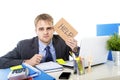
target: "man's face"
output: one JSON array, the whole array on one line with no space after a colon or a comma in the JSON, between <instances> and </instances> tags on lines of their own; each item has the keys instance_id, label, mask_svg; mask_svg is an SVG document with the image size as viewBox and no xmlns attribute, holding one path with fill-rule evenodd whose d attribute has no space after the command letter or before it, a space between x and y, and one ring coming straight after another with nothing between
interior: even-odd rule
<instances>
[{"instance_id":1,"label":"man's face","mask_svg":"<svg viewBox=\"0 0 120 80\"><path fill-rule=\"evenodd\" d=\"M51 40L53 36L54 31L54 27L53 27L52 23L50 23L46 21L42 20L38 21L38 22L35 29L37 35L39 39L40 40L45 44L49 44L49 43Z\"/></svg>"}]
</instances>

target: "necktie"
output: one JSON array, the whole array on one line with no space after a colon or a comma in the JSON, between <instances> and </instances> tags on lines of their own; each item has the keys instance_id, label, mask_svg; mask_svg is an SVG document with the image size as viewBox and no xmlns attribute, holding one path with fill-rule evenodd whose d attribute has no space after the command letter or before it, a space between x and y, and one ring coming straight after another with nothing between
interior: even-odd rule
<instances>
[{"instance_id":1,"label":"necktie","mask_svg":"<svg viewBox=\"0 0 120 80\"><path fill-rule=\"evenodd\" d=\"M45 48L46 52L45 61L48 62L49 61L53 61L52 54L50 52L50 47L48 46Z\"/></svg>"}]
</instances>

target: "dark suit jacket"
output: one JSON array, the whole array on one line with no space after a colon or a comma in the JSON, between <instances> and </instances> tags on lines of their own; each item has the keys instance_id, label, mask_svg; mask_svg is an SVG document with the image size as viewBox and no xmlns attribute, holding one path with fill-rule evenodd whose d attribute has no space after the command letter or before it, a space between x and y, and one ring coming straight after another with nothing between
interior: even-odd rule
<instances>
[{"instance_id":1,"label":"dark suit jacket","mask_svg":"<svg viewBox=\"0 0 120 80\"><path fill-rule=\"evenodd\" d=\"M17 65L22 64L23 60L28 59L29 59L35 55L36 54L38 54L39 50L38 41L38 37L33 37L35 38L23 40L18 43L17 46L18 47L16 47L11 51L9 52L5 55L0 58L0 68L6 68ZM64 39L61 39L58 35L54 35L52 41L53 39L53 45L55 49L56 55L57 60L59 58L63 58L64 60L68 60L69 58L69 51L71 51L70 47L67 46L63 40Z\"/></svg>"}]
</instances>

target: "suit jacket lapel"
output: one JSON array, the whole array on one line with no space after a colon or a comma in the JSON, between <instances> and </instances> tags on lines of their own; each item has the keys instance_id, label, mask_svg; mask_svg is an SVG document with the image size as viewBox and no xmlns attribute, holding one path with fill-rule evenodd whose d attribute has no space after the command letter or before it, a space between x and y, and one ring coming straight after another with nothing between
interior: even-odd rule
<instances>
[{"instance_id":1,"label":"suit jacket lapel","mask_svg":"<svg viewBox=\"0 0 120 80\"><path fill-rule=\"evenodd\" d=\"M56 58L60 58L61 54L62 50L61 52L60 44L58 44L58 40L54 39L56 38L54 36L52 40L53 40L53 45L55 49L56 57Z\"/></svg>"},{"instance_id":2,"label":"suit jacket lapel","mask_svg":"<svg viewBox=\"0 0 120 80\"><path fill-rule=\"evenodd\" d=\"M35 37L32 44L32 51L34 54L38 54L39 52L39 46L38 41L38 37Z\"/></svg>"}]
</instances>

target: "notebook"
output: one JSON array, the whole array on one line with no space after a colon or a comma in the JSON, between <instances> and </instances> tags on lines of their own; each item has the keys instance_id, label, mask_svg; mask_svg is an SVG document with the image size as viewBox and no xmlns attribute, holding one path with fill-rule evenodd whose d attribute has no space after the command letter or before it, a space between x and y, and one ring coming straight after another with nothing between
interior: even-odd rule
<instances>
[{"instance_id":1,"label":"notebook","mask_svg":"<svg viewBox=\"0 0 120 80\"><path fill-rule=\"evenodd\" d=\"M55 62L49 61L51 62L47 62L41 63L35 66L37 69L44 71L48 73L49 72L53 72L63 70L63 66L59 64L56 62Z\"/></svg>"},{"instance_id":2,"label":"notebook","mask_svg":"<svg viewBox=\"0 0 120 80\"><path fill-rule=\"evenodd\" d=\"M106 48L106 43L109 38L109 36L97 36L95 37L91 37L82 39L81 41L80 48L80 52L79 56L83 57L84 59L85 67L88 67L88 61L92 60L91 61L91 65L93 65L91 66L99 64L104 63L107 61L108 51Z\"/></svg>"}]
</instances>

